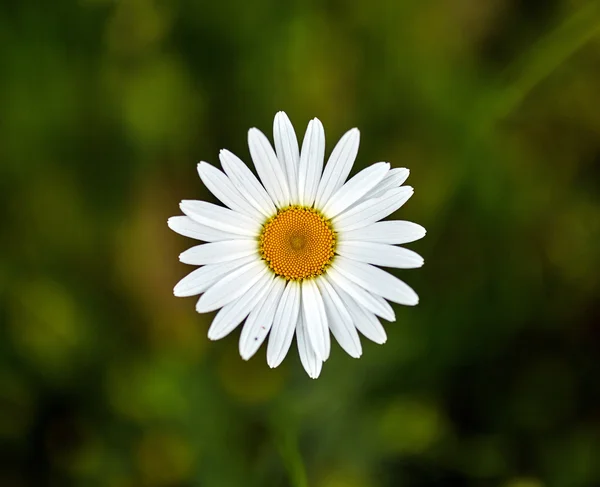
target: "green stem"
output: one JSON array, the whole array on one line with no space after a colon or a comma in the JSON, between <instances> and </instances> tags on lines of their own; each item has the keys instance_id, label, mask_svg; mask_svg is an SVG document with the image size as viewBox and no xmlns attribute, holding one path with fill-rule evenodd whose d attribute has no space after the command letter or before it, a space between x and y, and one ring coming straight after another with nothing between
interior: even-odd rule
<instances>
[{"instance_id":1,"label":"green stem","mask_svg":"<svg viewBox=\"0 0 600 487\"><path fill-rule=\"evenodd\" d=\"M297 435L290 425L283 425L284 421L279 420L273 425L275 442L279 451L289 476L290 484L293 487L308 487L308 482L305 467L298 445Z\"/></svg>"}]
</instances>

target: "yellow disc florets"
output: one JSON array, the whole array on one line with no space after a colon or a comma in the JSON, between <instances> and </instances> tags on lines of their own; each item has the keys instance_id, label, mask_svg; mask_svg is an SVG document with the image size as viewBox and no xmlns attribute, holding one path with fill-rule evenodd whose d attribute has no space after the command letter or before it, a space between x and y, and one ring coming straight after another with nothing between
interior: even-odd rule
<instances>
[{"instance_id":1,"label":"yellow disc florets","mask_svg":"<svg viewBox=\"0 0 600 487\"><path fill-rule=\"evenodd\" d=\"M261 256L276 274L289 280L300 280L315 277L322 274L331 263L335 251L336 235L332 228L330 221L315 209L298 206L291 206L281 210L264 224L259 241L259 248Z\"/></svg>"}]
</instances>

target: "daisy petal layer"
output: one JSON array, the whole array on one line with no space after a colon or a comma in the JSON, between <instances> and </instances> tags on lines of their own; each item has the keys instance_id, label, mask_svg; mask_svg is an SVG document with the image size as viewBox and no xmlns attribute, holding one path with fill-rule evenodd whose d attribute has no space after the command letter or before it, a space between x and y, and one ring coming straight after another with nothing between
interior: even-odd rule
<instances>
[{"instance_id":1,"label":"daisy petal layer","mask_svg":"<svg viewBox=\"0 0 600 487\"><path fill-rule=\"evenodd\" d=\"M333 218L348 208L382 180L389 170L390 164L382 162L368 167L357 174L334 193L323 209L323 213L330 218Z\"/></svg>"},{"instance_id":2,"label":"daisy petal layer","mask_svg":"<svg viewBox=\"0 0 600 487\"><path fill-rule=\"evenodd\" d=\"M228 304L219 310L214 319L208 331L208 338L211 340L217 340L226 336L234 330L246 317L256 305L257 300L260 301L265 293L270 287L271 281L275 278L269 273L265 273L259 279L249 290L238 299Z\"/></svg>"},{"instance_id":3,"label":"daisy petal layer","mask_svg":"<svg viewBox=\"0 0 600 487\"><path fill-rule=\"evenodd\" d=\"M259 223L261 222L261 214L254 208L248 202L239 192L227 176L223 172L206 162L200 162L197 167L198 173L205 186L210 190L212 194L228 207L235 211L243 214L255 220Z\"/></svg>"},{"instance_id":4,"label":"daisy petal layer","mask_svg":"<svg viewBox=\"0 0 600 487\"><path fill-rule=\"evenodd\" d=\"M350 314L338 294L327 280L323 279L317 279L317 285L323 298L328 321L329 328L341 347L353 358L359 358L362 354L362 349L359 337Z\"/></svg>"},{"instance_id":5,"label":"daisy petal layer","mask_svg":"<svg viewBox=\"0 0 600 487\"><path fill-rule=\"evenodd\" d=\"M174 288L174 295L180 297L184 297L197 295L203 292L215 283L222 277L232 271L257 259L253 255L222 263L216 264L206 265L195 270L182 279Z\"/></svg>"},{"instance_id":6,"label":"daisy petal layer","mask_svg":"<svg viewBox=\"0 0 600 487\"><path fill-rule=\"evenodd\" d=\"M259 176L271 198L275 202L278 207L284 207L289 204L290 198L288 185L280 163L270 143L264 134L259 130L253 127L248 134L248 142L251 156Z\"/></svg>"},{"instance_id":7,"label":"daisy petal layer","mask_svg":"<svg viewBox=\"0 0 600 487\"><path fill-rule=\"evenodd\" d=\"M374 314L368 311L358 304L355 301L351 296L343 291L340 291L340 296L344 302L352 318L354 326L368 339L378 344L384 344L387 340L387 335L384 328Z\"/></svg>"},{"instance_id":8,"label":"daisy petal layer","mask_svg":"<svg viewBox=\"0 0 600 487\"><path fill-rule=\"evenodd\" d=\"M342 187L348 176L351 170L357 155L360 139L360 132L355 128L347 132L336 145L333 150L326 165L318 187L315 203L317 207L322 208L336 190Z\"/></svg>"},{"instance_id":9,"label":"daisy petal layer","mask_svg":"<svg viewBox=\"0 0 600 487\"><path fill-rule=\"evenodd\" d=\"M227 232L203 225L193 220L187 216L176 216L168 219L168 225L170 229L181 235L198 240L208 242L238 239L243 237L233 233Z\"/></svg>"},{"instance_id":10,"label":"daisy petal layer","mask_svg":"<svg viewBox=\"0 0 600 487\"><path fill-rule=\"evenodd\" d=\"M202 244L189 249L180 254L179 259L182 263L194 265L217 264L215 263L225 262L252 255L257 253L257 243L253 240L232 240Z\"/></svg>"},{"instance_id":11,"label":"daisy petal layer","mask_svg":"<svg viewBox=\"0 0 600 487\"><path fill-rule=\"evenodd\" d=\"M359 241L374 242L390 244L403 244L412 242L420 239L425 236L426 232L425 228L418 224L406 221L393 221L387 221L377 222L367 226L358 229L345 232L340 236L340 240L347 241Z\"/></svg>"},{"instance_id":12,"label":"daisy petal layer","mask_svg":"<svg viewBox=\"0 0 600 487\"><path fill-rule=\"evenodd\" d=\"M224 170L240 193L245 197L254 208L268 218L276 213L276 209L271 198L251 170L236 156L232 153L224 149L220 152L219 157Z\"/></svg>"},{"instance_id":13,"label":"daisy petal layer","mask_svg":"<svg viewBox=\"0 0 600 487\"><path fill-rule=\"evenodd\" d=\"M298 201L298 184L299 148L297 139L292 123L284 112L278 112L275 117L273 130L275 147L277 156L282 165L287 178L291 201L292 202Z\"/></svg>"},{"instance_id":14,"label":"daisy petal layer","mask_svg":"<svg viewBox=\"0 0 600 487\"><path fill-rule=\"evenodd\" d=\"M395 314L391 305L384 300L378 300L370 293L363 288L348 279L332 267L325 277L339 294L342 290L352 297L356 302L369 311L389 321L395 321Z\"/></svg>"},{"instance_id":15,"label":"daisy petal layer","mask_svg":"<svg viewBox=\"0 0 600 487\"><path fill-rule=\"evenodd\" d=\"M303 141L299 165L298 188L299 204L306 206L312 206L315 198L323 167L325 144L325 138L323 126L319 120L315 118L309 122L307 130Z\"/></svg>"},{"instance_id":16,"label":"daisy petal layer","mask_svg":"<svg viewBox=\"0 0 600 487\"><path fill-rule=\"evenodd\" d=\"M351 241L339 243L336 250L338 254L353 260L386 267L392 267L406 269L421 267L424 262L423 258L415 252L408 249L387 244L369 242Z\"/></svg>"},{"instance_id":17,"label":"daisy petal layer","mask_svg":"<svg viewBox=\"0 0 600 487\"><path fill-rule=\"evenodd\" d=\"M272 368L277 367L284 359L290 347L298 320L301 299L300 286L296 281L289 281L284 291L276 311L267 349L267 363Z\"/></svg>"},{"instance_id":18,"label":"daisy petal layer","mask_svg":"<svg viewBox=\"0 0 600 487\"><path fill-rule=\"evenodd\" d=\"M341 274L349 280L362 287L388 300L404 305L413 306L418 304L419 299L415 291L402 281L389 273L371 265L338 256L333 263L333 267Z\"/></svg>"},{"instance_id":19,"label":"daisy petal layer","mask_svg":"<svg viewBox=\"0 0 600 487\"><path fill-rule=\"evenodd\" d=\"M226 276L210 287L200 298L196 306L197 312L202 313L213 311L222 307L240 297L258 281L262 275L269 271L262 261L256 260L237 269Z\"/></svg>"},{"instance_id":20,"label":"daisy petal layer","mask_svg":"<svg viewBox=\"0 0 600 487\"><path fill-rule=\"evenodd\" d=\"M305 370L310 378L315 379L319 377L322 367L322 363L323 363L314 351L307 336L307 331L303 311L300 316L296 330L297 344L301 362Z\"/></svg>"},{"instance_id":21,"label":"daisy petal layer","mask_svg":"<svg viewBox=\"0 0 600 487\"><path fill-rule=\"evenodd\" d=\"M368 225L388 216L402 206L412 195L414 191L411 186L407 186L389 190L383 196L365 201L344 212L333 219L333 223L336 229L340 232L344 232L354 230Z\"/></svg>"},{"instance_id":22,"label":"daisy petal layer","mask_svg":"<svg viewBox=\"0 0 600 487\"><path fill-rule=\"evenodd\" d=\"M390 170L382 181L367 193L361 201L382 196L390 189L399 187L406 181L409 176L410 172L407 168L394 168Z\"/></svg>"},{"instance_id":23,"label":"daisy petal layer","mask_svg":"<svg viewBox=\"0 0 600 487\"><path fill-rule=\"evenodd\" d=\"M253 356L263 343L271 329L276 310L285 286L286 280L276 277L272 282L272 287L261 300L258 300L256 306L250 313L244 325L240 336L239 347L240 355L244 360L248 360Z\"/></svg>"},{"instance_id":24,"label":"daisy petal layer","mask_svg":"<svg viewBox=\"0 0 600 487\"><path fill-rule=\"evenodd\" d=\"M260 230L260 224L256 221L242 214L226 208L202 201L190 200L184 200L180 203L180 207L183 213L199 223L222 231L250 237L256 237Z\"/></svg>"},{"instance_id":25,"label":"daisy petal layer","mask_svg":"<svg viewBox=\"0 0 600 487\"><path fill-rule=\"evenodd\" d=\"M302 302L309 340L318 357L324 361L329 357L330 351L330 339L328 327L328 323L322 296L314 281L315 280L304 280L302 283Z\"/></svg>"}]
</instances>

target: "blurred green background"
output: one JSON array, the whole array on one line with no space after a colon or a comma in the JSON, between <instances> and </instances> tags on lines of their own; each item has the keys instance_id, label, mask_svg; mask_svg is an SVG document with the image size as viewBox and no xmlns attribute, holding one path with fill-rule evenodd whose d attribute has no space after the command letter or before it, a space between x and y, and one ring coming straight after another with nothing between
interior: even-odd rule
<instances>
[{"instance_id":1,"label":"blurred green background","mask_svg":"<svg viewBox=\"0 0 600 487\"><path fill-rule=\"evenodd\" d=\"M0 15L0 487L42 486L171 487L209 486L422 487L436 486L589 487L600 485L600 9L598 1L558 0L251 1L147 0L3 0ZM364 357L354 361L335 346L319 380L309 380L294 347L280 369L269 370L262 350L247 364L237 356L238 331L220 342L208 342L206 335L211 316L196 315L193 300L172 297L173 285L190 270L176 256L194 243L169 231L166 224L181 199L213 199L199 181L195 165L200 159L215 163L220 148L228 148L247 161L246 130L255 125L271 136L272 119L277 110L286 110L300 135L311 117L318 116L326 127L327 153L346 130L357 125L363 136L356 169L381 160L410 168L416 195L394 217L418 222L428 229L427 238L410 246L425 257L424 269L398 272L422 297L418 308L396 308L397 322L386 325L389 340L383 347L363 340Z\"/></svg>"}]
</instances>

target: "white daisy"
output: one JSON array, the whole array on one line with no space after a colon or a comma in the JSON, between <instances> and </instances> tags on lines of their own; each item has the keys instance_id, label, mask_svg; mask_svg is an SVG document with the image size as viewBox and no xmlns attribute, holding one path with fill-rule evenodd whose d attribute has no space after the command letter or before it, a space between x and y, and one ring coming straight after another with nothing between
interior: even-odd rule
<instances>
[{"instance_id":1,"label":"white daisy","mask_svg":"<svg viewBox=\"0 0 600 487\"><path fill-rule=\"evenodd\" d=\"M386 333L378 318L394 321L395 315L389 301L405 305L416 305L419 297L409 286L391 274L376 267L415 268L423 265L423 259L413 251L396 246L422 238L426 232L422 226L406 221L380 221L402 206L413 194L413 187L402 185L410 174L406 168L390 168L390 163L380 162L366 168L346 182L358 152L359 130L349 130L335 146L324 169L325 138L323 126L317 118L310 121L300 150L293 126L285 113L279 111L274 120L275 151L266 136L256 128L249 129L248 140L251 156L260 181L238 157L224 149L219 156L224 172L205 162L198 164L198 172L205 185L225 206L219 206L203 201L183 200L180 207L185 216L171 217L168 222L170 228L181 235L208 242L191 248L180 255L180 262L201 266L182 279L173 289L176 296L201 295L195 308L200 314L219 309L207 333L212 341L225 337L245 320L239 343L241 357L247 360L254 355L269 334L267 360L269 367L277 367L285 358L295 334L302 364L310 377L317 378L330 352L330 331L344 350L352 357L361 357L362 349L358 333L379 344L386 342Z\"/></svg>"}]
</instances>

